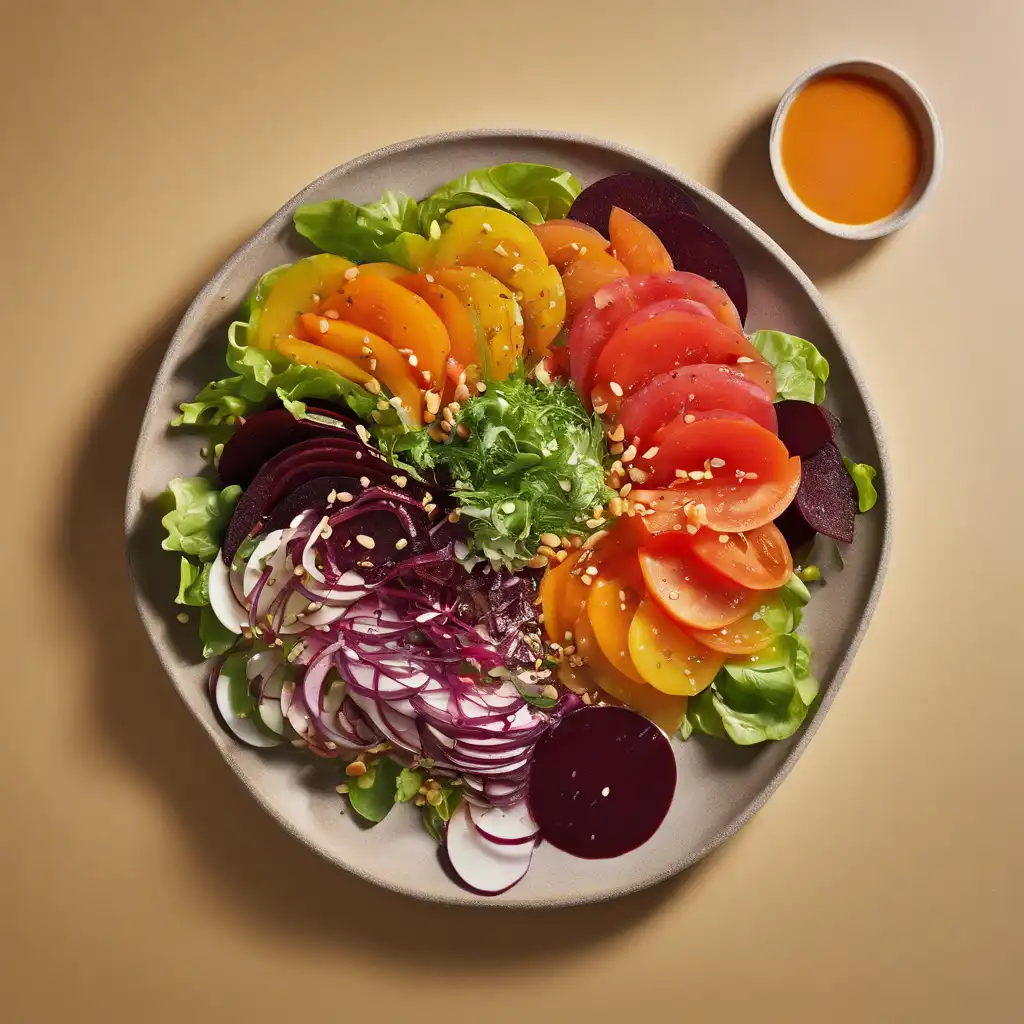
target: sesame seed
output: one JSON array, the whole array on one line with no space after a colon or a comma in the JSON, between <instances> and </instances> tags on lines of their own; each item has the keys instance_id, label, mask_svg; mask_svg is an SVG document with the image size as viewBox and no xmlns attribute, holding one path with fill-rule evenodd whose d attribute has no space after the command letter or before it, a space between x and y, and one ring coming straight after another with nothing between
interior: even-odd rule
<instances>
[{"instance_id":1,"label":"sesame seed","mask_svg":"<svg viewBox=\"0 0 1024 1024\"><path fill-rule=\"evenodd\" d=\"M710 466L716 468L723 468L726 464L725 460L717 457L710 459Z\"/></svg>"},{"instance_id":2,"label":"sesame seed","mask_svg":"<svg viewBox=\"0 0 1024 1024\"><path fill-rule=\"evenodd\" d=\"M333 320L337 320L340 316L338 312L334 310L327 310L324 315L328 318Z\"/></svg>"},{"instance_id":3,"label":"sesame seed","mask_svg":"<svg viewBox=\"0 0 1024 1024\"><path fill-rule=\"evenodd\" d=\"M507 514L511 514L515 512L517 507L514 501L508 501L503 503L501 507L502 511Z\"/></svg>"},{"instance_id":4,"label":"sesame seed","mask_svg":"<svg viewBox=\"0 0 1024 1024\"><path fill-rule=\"evenodd\" d=\"M186 625L189 621L189 617L187 613L181 611L176 617L178 622Z\"/></svg>"},{"instance_id":5,"label":"sesame seed","mask_svg":"<svg viewBox=\"0 0 1024 1024\"><path fill-rule=\"evenodd\" d=\"M395 546L397 550L404 550L408 543L408 541L406 538L402 538L397 541Z\"/></svg>"},{"instance_id":6,"label":"sesame seed","mask_svg":"<svg viewBox=\"0 0 1024 1024\"><path fill-rule=\"evenodd\" d=\"M750 480L754 480L758 479L758 474L755 472L747 472L745 475L746 479Z\"/></svg>"},{"instance_id":7,"label":"sesame seed","mask_svg":"<svg viewBox=\"0 0 1024 1024\"><path fill-rule=\"evenodd\" d=\"M741 356L737 358L737 364L748 364L754 362L753 358L745 356Z\"/></svg>"},{"instance_id":8,"label":"sesame seed","mask_svg":"<svg viewBox=\"0 0 1024 1024\"><path fill-rule=\"evenodd\" d=\"M614 380L609 383L609 388L613 394L618 397L622 397L624 392L620 384Z\"/></svg>"},{"instance_id":9,"label":"sesame seed","mask_svg":"<svg viewBox=\"0 0 1024 1024\"><path fill-rule=\"evenodd\" d=\"M329 329L329 321L325 318L321 318L319 321L319 329L321 334L326 334Z\"/></svg>"},{"instance_id":10,"label":"sesame seed","mask_svg":"<svg viewBox=\"0 0 1024 1024\"><path fill-rule=\"evenodd\" d=\"M364 534L360 534L355 537L358 544L364 548L368 549L372 549L376 546L373 538Z\"/></svg>"},{"instance_id":11,"label":"sesame seed","mask_svg":"<svg viewBox=\"0 0 1024 1024\"><path fill-rule=\"evenodd\" d=\"M408 357L408 362L411 367L416 368L418 365L418 361L417 356L412 352Z\"/></svg>"},{"instance_id":12,"label":"sesame seed","mask_svg":"<svg viewBox=\"0 0 1024 1024\"><path fill-rule=\"evenodd\" d=\"M623 485L623 487L619 490L619 494L622 498L626 498L632 490L632 483L630 482Z\"/></svg>"},{"instance_id":13,"label":"sesame seed","mask_svg":"<svg viewBox=\"0 0 1024 1024\"><path fill-rule=\"evenodd\" d=\"M430 223L429 234L430 238L435 241L441 237L441 229L437 220L435 220Z\"/></svg>"},{"instance_id":14,"label":"sesame seed","mask_svg":"<svg viewBox=\"0 0 1024 1024\"><path fill-rule=\"evenodd\" d=\"M369 478L365 476L361 476L359 479L360 485L365 488L370 486L370 482Z\"/></svg>"},{"instance_id":15,"label":"sesame seed","mask_svg":"<svg viewBox=\"0 0 1024 1024\"><path fill-rule=\"evenodd\" d=\"M477 382L475 386L478 393L482 393L486 392L487 388L485 382L479 381L481 382Z\"/></svg>"},{"instance_id":16,"label":"sesame seed","mask_svg":"<svg viewBox=\"0 0 1024 1024\"><path fill-rule=\"evenodd\" d=\"M698 481L703 480L704 476L704 472L702 470L698 471L696 470L688 472L689 479L694 481Z\"/></svg>"},{"instance_id":17,"label":"sesame seed","mask_svg":"<svg viewBox=\"0 0 1024 1024\"><path fill-rule=\"evenodd\" d=\"M718 538L719 543L726 544L729 540L729 536L725 534L720 534Z\"/></svg>"},{"instance_id":18,"label":"sesame seed","mask_svg":"<svg viewBox=\"0 0 1024 1024\"><path fill-rule=\"evenodd\" d=\"M562 490L567 493L571 492L572 488L571 482L567 480L560 480L559 485Z\"/></svg>"},{"instance_id":19,"label":"sesame seed","mask_svg":"<svg viewBox=\"0 0 1024 1024\"><path fill-rule=\"evenodd\" d=\"M393 396L389 401L390 406L396 409L400 409L402 405L401 399L397 396Z\"/></svg>"},{"instance_id":20,"label":"sesame seed","mask_svg":"<svg viewBox=\"0 0 1024 1024\"><path fill-rule=\"evenodd\" d=\"M392 477L393 482L400 488L406 487L408 480L407 476L401 475L396 476Z\"/></svg>"},{"instance_id":21,"label":"sesame seed","mask_svg":"<svg viewBox=\"0 0 1024 1024\"><path fill-rule=\"evenodd\" d=\"M625 434L623 425L620 422L608 435L609 440L613 442L622 441L624 440Z\"/></svg>"},{"instance_id":22,"label":"sesame seed","mask_svg":"<svg viewBox=\"0 0 1024 1024\"><path fill-rule=\"evenodd\" d=\"M500 256L504 257L508 255L507 251L501 243L498 243L494 248L494 252Z\"/></svg>"},{"instance_id":23,"label":"sesame seed","mask_svg":"<svg viewBox=\"0 0 1024 1024\"><path fill-rule=\"evenodd\" d=\"M637 455L637 450L635 445L631 444L621 453L621 462L624 464L631 462Z\"/></svg>"},{"instance_id":24,"label":"sesame seed","mask_svg":"<svg viewBox=\"0 0 1024 1024\"><path fill-rule=\"evenodd\" d=\"M592 586L592 577L588 575L584 575L581 577L581 581L584 585L588 586Z\"/></svg>"},{"instance_id":25,"label":"sesame seed","mask_svg":"<svg viewBox=\"0 0 1024 1024\"><path fill-rule=\"evenodd\" d=\"M493 230L492 226L487 222L483 222L482 226L483 232L489 233Z\"/></svg>"},{"instance_id":26,"label":"sesame seed","mask_svg":"<svg viewBox=\"0 0 1024 1024\"><path fill-rule=\"evenodd\" d=\"M686 414L684 417L684 423L693 423L696 419L695 415L691 414Z\"/></svg>"},{"instance_id":27,"label":"sesame seed","mask_svg":"<svg viewBox=\"0 0 1024 1024\"><path fill-rule=\"evenodd\" d=\"M363 424L357 424L355 429L358 436L363 443L368 443L370 439L369 433Z\"/></svg>"},{"instance_id":28,"label":"sesame seed","mask_svg":"<svg viewBox=\"0 0 1024 1024\"><path fill-rule=\"evenodd\" d=\"M513 273L518 273L524 269L524 264L520 263L516 263L512 268Z\"/></svg>"},{"instance_id":29,"label":"sesame seed","mask_svg":"<svg viewBox=\"0 0 1024 1024\"><path fill-rule=\"evenodd\" d=\"M358 267L351 267L344 272L343 276L346 281L354 281L358 276L360 271Z\"/></svg>"},{"instance_id":30,"label":"sesame seed","mask_svg":"<svg viewBox=\"0 0 1024 1024\"><path fill-rule=\"evenodd\" d=\"M646 450L643 454L643 459L653 459L657 454L659 450L659 446L652 446Z\"/></svg>"},{"instance_id":31,"label":"sesame seed","mask_svg":"<svg viewBox=\"0 0 1024 1024\"><path fill-rule=\"evenodd\" d=\"M428 391L425 395L425 405L428 412L435 415L438 411L440 407L440 397L435 391Z\"/></svg>"},{"instance_id":32,"label":"sesame seed","mask_svg":"<svg viewBox=\"0 0 1024 1024\"><path fill-rule=\"evenodd\" d=\"M338 492L336 496L338 501L343 503L353 501L353 495L349 492Z\"/></svg>"},{"instance_id":33,"label":"sesame seed","mask_svg":"<svg viewBox=\"0 0 1024 1024\"><path fill-rule=\"evenodd\" d=\"M380 383L375 379L372 378L365 382L363 386L370 394L376 395L380 393Z\"/></svg>"}]
</instances>

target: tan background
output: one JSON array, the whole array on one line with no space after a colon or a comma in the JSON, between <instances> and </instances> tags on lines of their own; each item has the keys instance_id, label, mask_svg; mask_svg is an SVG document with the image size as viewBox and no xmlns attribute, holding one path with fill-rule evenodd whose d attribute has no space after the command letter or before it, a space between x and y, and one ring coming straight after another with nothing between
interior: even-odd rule
<instances>
[{"instance_id":1,"label":"tan background","mask_svg":"<svg viewBox=\"0 0 1024 1024\"><path fill-rule=\"evenodd\" d=\"M5 1022L256 1021L279 1019L470 1021L981 1021L1020 1021L1024 675L1020 653L1022 461L1020 319L1024 7L1010 0L745 0L741 2L416 3L258 2L4 2L0 14L0 191L4 368L3 613L7 658L0 806L0 1012ZM637 145L717 188L782 242L820 285L873 392L893 454L897 512L893 563L877 615L838 701L796 770L753 824L690 875L615 904L551 913L484 913L415 904L348 878L287 838L246 795L164 680L130 605L121 556L121 505L130 451L162 346L191 296L226 255L297 189L332 165L389 141L442 129L495 124L574 129ZM789 215L768 178L763 116L805 66L846 54L879 55L916 76L938 108L948 145L945 175L931 208L902 235L870 248L827 240Z\"/></svg>"}]
</instances>

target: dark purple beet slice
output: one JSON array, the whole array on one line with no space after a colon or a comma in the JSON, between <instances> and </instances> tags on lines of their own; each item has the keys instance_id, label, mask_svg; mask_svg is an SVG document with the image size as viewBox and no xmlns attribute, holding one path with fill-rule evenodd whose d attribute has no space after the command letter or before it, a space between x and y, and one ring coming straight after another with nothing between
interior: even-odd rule
<instances>
[{"instance_id":1,"label":"dark purple beet slice","mask_svg":"<svg viewBox=\"0 0 1024 1024\"><path fill-rule=\"evenodd\" d=\"M596 706L580 708L561 719L537 744L530 769L528 798L530 809L540 829L541 837L565 852L588 859L617 857L636 848L652 837L664 819L675 793L676 767L671 745L660 729L643 716L623 707Z\"/></svg>"},{"instance_id":2,"label":"dark purple beet slice","mask_svg":"<svg viewBox=\"0 0 1024 1024\"><path fill-rule=\"evenodd\" d=\"M266 531L285 528L296 516L310 508L326 507L331 492L347 492L357 495L361 490L358 478L342 475L328 475L309 480L290 492L263 517Z\"/></svg>"},{"instance_id":3,"label":"dark purple beet slice","mask_svg":"<svg viewBox=\"0 0 1024 1024\"><path fill-rule=\"evenodd\" d=\"M816 535L815 531L806 521L801 514L795 502L790 505L774 520L774 525L779 529L786 541L791 552L796 553L811 543Z\"/></svg>"},{"instance_id":4,"label":"dark purple beet slice","mask_svg":"<svg viewBox=\"0 0 1024 1024\"><path fill-rule=\"evenodd\" d=\"M313 438L333 436L348 427L347 423L331 410L310 408L309 411L324 419L331 420L334 425L307 419L298 420L283 407L257 413L247 418L225 444L218 466L218 473L224 486L236 484L246 489L263 465L280 452L296 443Z\"/></svg>"},{"instance_id":5,"label":"dark purple beet slice","mask_svg":"<svg viewBox=\"0 0 1024 1024\"><path fill-rule=\"evenodd\" d=\"M587 224L607 237L611 208L617 206L643 220L648 216L678 212L697 215L698 211L695 202L684 188L667 178L636 172L626 172L602 178L584 189L574 202L567 217Z\"/></svg>"},{"instance_id":6,"label":"dark purple beet slice","mask_svg":"<svg viewBox=\"0 0 1024 1024\"><path fill-rule=\"evenodd\" d=\"M336 436L308 440L285 449L263 466L239 501L227 529L222 549L224 560L230 562L238 548L268 512L290 492L310 480L329 475L369 478L372 482L388 483L395 470L350 432L338 431Z\"/></svg>"},{"instance_id":7,"label":"dark purple beet slice","mask_svg":"<svg viewBox=\"0 0 1024 1024\"><path fill-rule=\"evenodd\" d=\"M857 510L857 491L843 464L840 451L833 442L829 442L816 452L803 460L801 483L793 506L810 529L839 541L850 543L854 536L854 523Z\"/></svg>"},{"instance_id":8,"label":"dark purple beet slice","mask_svg":"<svg viewBox=\"0 0 1024 1024\"><path fill-rule=\"evenodd\" d=\"M640 217L655 232L670 254L676 270L695 273L719 284L727 293L736 307L741 321L745 321L748 307L747 287L741 267L724 239L694 216L679 212Z\"/></svg>"},{"instance_id":9,"label":"dark purple beet slice","mask_svg":"<svg viewBox=\"0 0 1024 1024\"><path fill-rule=\"evenodd\" d=\"M774 407L778 421L778 435L787 448L791 456L807 457L818 451L826 444L834 440L834 431L833 422L821 407L812 403L794 400L783 400L775 403Z\"/></svg>"}]
</instances>

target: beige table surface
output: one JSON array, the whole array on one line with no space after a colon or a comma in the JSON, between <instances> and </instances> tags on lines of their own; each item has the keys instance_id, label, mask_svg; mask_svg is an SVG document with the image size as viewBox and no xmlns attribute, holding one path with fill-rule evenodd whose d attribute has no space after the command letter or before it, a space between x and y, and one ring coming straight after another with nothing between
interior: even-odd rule
<instances>
[{"instance_id":1,"label":"beige table surface","mask_svg":"<svg viewBox=\"0 0 1024 1024\"><path fill-rule=\"evenodd\" d=\"M0 11L0 320L3 330L3 609L7 662L0 805L0 1016L4 1022L173 1022L307 1020L521 1021L1009 1022L1021 1020L1024 690L1021 484L1024 398L1021 355L1023 8L1010 0L799 0L468 3L203 2L5 0ZM290 840L247 796L165 681L136 619L121 560L121 509L129 455L162 346L191 296L234 247L300 187L336 163L388 142L441 129L501 125L575 129L642 147L719 190L777 238L819 283L862 369L885 425L896 477L896 535L891 568L878 613L840 696L800 764L752 825L689 875L617 903L559 912L493 913L420 905L353 880ZM928 90L945 127L947 168L931 208L902 234L868 249L825 239L787 213L767 176L765 115L793 76L821 59L870 53L900 65Z\"/></svg>"}]
</instances>

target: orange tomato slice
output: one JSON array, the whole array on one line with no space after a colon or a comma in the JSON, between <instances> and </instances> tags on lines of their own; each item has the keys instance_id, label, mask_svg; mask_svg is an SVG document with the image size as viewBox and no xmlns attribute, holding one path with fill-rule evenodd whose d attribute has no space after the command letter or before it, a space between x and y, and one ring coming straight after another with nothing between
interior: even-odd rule
<instances>
[{"instance_id":1,"label":"orange tomato slice","mask_svg":"<svg viewBox=\"0 0 1024 1024\"><path fill-rule=\"evenodd\" d=\"M630 623L640 604L640 598L636 591L623 580L599 578L590 586L590 593L587 603L587 613L602 652L614 668L637 683L645 682L632 661L629 649L629 637Z\"/></svg>"},{"instance_id":2,"label":"orange tomato slice","mask_svg":"<svg viewBox=\"0 0 1024 1024\"><path fill-rule=\"evenodd\" d=\"M305 337L315 343L352 360L369 373L399 399L413 426L419 427L423 425L422 393L409 362L390 343L354 324L311 314L303 314L300 320Z\"/></svg>"},{"instance_id":3,"label":"orange tomato slice","mask_svg":"<svg viewBox=\"0 0 1024 1024\"><path fill-rule=\"evenodd\" d=\"M320 313L335 312L341 320L356 324L388 341L400 352L407 350L416 357L416 369L429 375L430 386L439 386L443 379L445 364L450 352L451 343L443 322L421 297L387 278L361 274L344 283L340 290L321 304Z\"/></svg>"},{"instance_id":4,"label":"orange tomato slice","mask_svg":"<svg viewBox=\"0 0 1024 1024\"><path fill-rule=\"evenodd\" d=\"M655 232L637 218L619 207L613 207L609 218L609 231L612 249L616 258L625 265L630 274L634 275L672 272L674 268L671 256Z\"/></svg>"},{"instance_id":5,"label":"orange tomato slice","mask_svg":"<svg viewBox=\"0 0 1024 1024\"><path fill-rule=\"evenodd\" d=\"M561 271L574 260L594 250L606 251L611 243L597 231L584 223L565 219L554 219L531 227L539 239L550 262Z\"/></svg>"},{"instance_id":6,"label":"orange tomato slice","mask_svg":"<svg viewBox=\"0 0 1024 1024\"><path fill-rule=\"evenodd\" d=\"M614 281L628 276L629 272L622 263L603 251L596 249L587 252L585 256L579 256L566 266L562 274L562 283L564 288L567 314L572 318L598 290Z\"/></svg>"},{"instance_id":7,"label":"orange tomato slice","mask_svg":"<svg viewBox=\"0 0 1024 1024\"><path fill-rule=\"evenodd\" d=\"M711 630L691 629L694 639L706 647L728 656L736 656L752 654L765 649L775 641L775 634L762 618L762 611L772 594L767 594L764 603L731 624Z\"/></svg>"}]
</instances>

